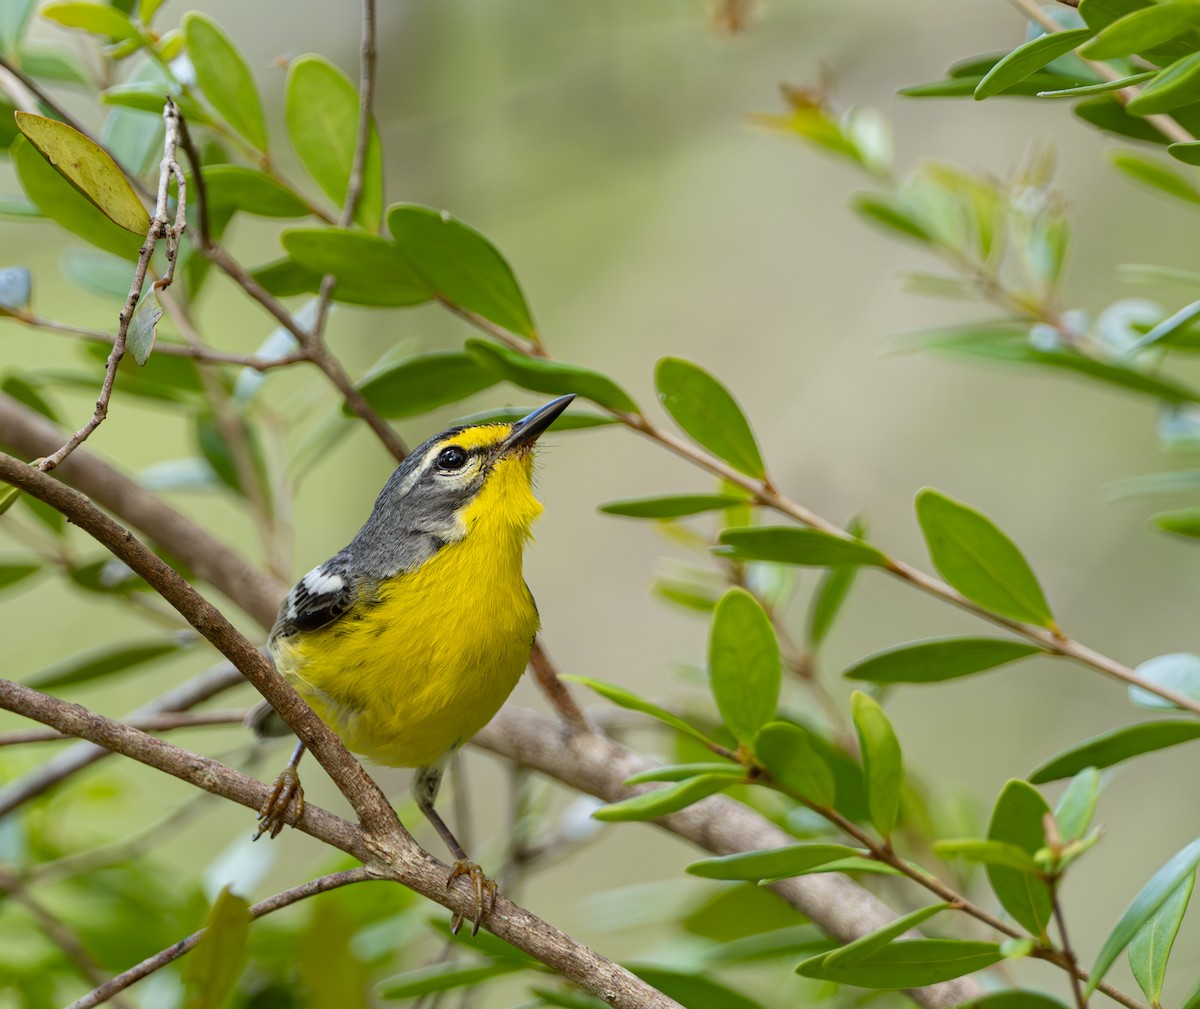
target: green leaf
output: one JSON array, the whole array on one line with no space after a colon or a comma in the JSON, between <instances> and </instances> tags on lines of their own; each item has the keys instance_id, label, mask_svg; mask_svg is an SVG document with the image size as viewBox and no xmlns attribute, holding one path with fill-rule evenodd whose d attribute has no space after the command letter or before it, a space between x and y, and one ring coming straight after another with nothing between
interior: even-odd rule
<instances>
[{"instance_id":1,"label":"green leaf","mask_svg":"<svg viewBox=\"0 0 1200 1009\"><path fill-rule=\"evenodd\" d=\"M666 765L652 768L636 773L625 780L624 785L629 786L640 784L658 782L676 782L706 774L722 774L744 780L747 772L743 766L725 761Z\"/></svg>"},{"instance_id":2,"label":"green leaf","mask_svg":"<svg viewBox=\"0 0 1200 1009\"><path fill-rule=\"evenodd\" d=\"M34 146L22 137L12 147L13 163L25 194L35 203L42 213L69 231L96 246L127 260L136 259L143 240L115 224L46 161Z\"/></svg>"},{"instance_id":3,"label":"green leaf","mask_svg":"<svg viewBox=\"0 0 1200 1009\"><path fill-rule=\"evenodd\" d=\"M750 851L704 859L688 865L685 870L692 875L713 879L753 881L787 878L848 857L862 857L865 853L861 850L838 844L795 844L773 849Z\"/></svg>"},{"instance_id":4,"label":"green leaf","mask_svg":"<svg viewBox=\"0 0 1200 1009\"><path fill-rule=\"evenodd\" d=\"M371 407L384 418L398 418L415 416L447 404L458 402L494 385L498 381L493 371L482 366L470 354L454 351L434 351L398 360L371 372L359 384L359 389Z\"/></svg>"},{"instance_id":5,"label":"green leaf","mask_svg":"<svg viewBox=\"0 0 1200 1009\"><path fill-rule=\"evenodd\" d=\"M261 101L250 69L241 53L217 23L205 15L192 11L183 16L182 25L187 51L194 69L196 82L213 108L242 136L257 150L264 151L267 147L267 131Z\"/></svg>"},{"instance_id":6,"label":"green leaf","mask_svg":"<svg viewBox=\"0 0 1200 1009\"><path fill-rule=\"evenodd\" d=\"M1186 508L1155 514L1150 520L1160 529L1166 532L1191 538L1200 538L1200 508Z\"/></svg>"},{"instance_id":7,"label":"green leaf","mask_svg":"<svg viewBox=\"0 0 1200 1009\"><path fill-rule=\"evenodd\" d=\"M1139 93L1126 104L1127 111L1134 115L1143 116L1171 111L1180 106L1192 103L1200 99L1200 53L1194 53L1176 61L1159 73L1155 79L1144 86Z\"/></svg>"},{"instance_id":8,"label":"green leaf","mask_svg":"<svg viewBox=\"0 0 1200 1009\"><path fill-rule=\"evenodd\" d=\"M574 430L584 430L613 425L619 423L616 419L572 408L570 411L559 416L554 423L554 431L558 433ZM485 424L513 424L525 417L531 410L527 407L502 407L470 414L456 419L454 423L469 426Z\"/></svg>"},{"instance_id":9,"label":"green leaf","mask_svg":"<svg viewBox=\"0 0 1200 1009\"><path fill-rule=\"evenodd\" d=\"M311 211L298 195L271 177L258 170L231 164L205 165L203 171L210 206L234 209L258 216L278 218L298 218L308 216Z\"/></svg>"},{"instance_id":10,"label":"green leaf","mask_svg":"<svg viewBox=\"0 0 1200 1009\"><path fill-rule=\"evenodd\" d=\"M472 986L496 977L525 969L527 965L519 961L498 959L487 964L475 966L463 966L461 962L451 961L433 964L406 972L381 983L379 990L380 997L387 1000L396 1000Z\"/></svg>"},{"instance_id":11,"label":"green leaf","mask_svg":"<svg viewBox=\"0 0 1200 1009\"><path fill-rule=\"evenodd\" d=\"M301 294L318 292L322 281L322 273L308 269L289 257L283 257L250 270L251 277L270 293L278 297L287 297ZM323 251L318 254L324 257L329 252Z\"/></svg>"},{"instance_id":12,"label":"green leaf","mask_svg":"<svg viewBox=\"0 0 1200 1009\"><path fill-rule=\"evenodd\" d=\"M1127 955L1131 969L1141 989L1150 1003L1156 1006L1160 1004L1168 960L1195 884L1194 870L1163 902L1134 935L1128 947Z\"/></svg>"},{"instance_id":13,"label":"green leaf","mask_svg":"<svg viewBox=\"0 0 1200 1009\"><path fill-rule=\"evenodd\" d=\"M916 642L881 651L861 660L843 673L846 678L879 683L919 683L938 682L972 675L1042 652L1038 646L1019 641L1000 639L968 637L937 639Z\"/></svg>"},{"instance_id":14,"label":"green leaf","mask_svg":"<svg viewBox=\"0 0 1200 1009\"><path fill-rule=\"evenodd\" d=\"M740 743L750 745L758 732L775 714L781 685L782 669L779 645L769 617L752 594L739 587L733 587L723 596L716 606L712 623L708 651L710 684L719 712L726 725Z\"/></svg>"},{"instance_id":15,"label":"green leaf","mask_svg":"<svg viewBox=\"0 0 1200 1009\"><path fill-rule=\"evenodd\" d=\"M667 357L659 360L655 369L655 382L660 401L682 430L701 446L731 465L740 472L757 479L765 478L765 468L753 433L740 407L725 387L706 371L683 359Z\"/></svg>"},{"instance_id":16,"label":"green leaf","mask_svg":"<svg viewBox=\"0 0 1200 1009\"><path fill-rule=\"evenodd\" d=\"M1011 52L994 65L974 90L975 100L982 100L1001 92L1034 73L1060 57L1070 52L1095 34L1089 27L1048 33L1031 40Z\"/></svg>"},{"instance_id":17,"label":"green leaf","mask_svg":"<svg viewBox=\"0 0 1200 1009\"><path fill-rule=\"evenodd\" d=\"M827 807L832 806L837 795L833 771L818 753L804 728L789 722L772 722L762 727L755 740L753 748L758 760L780 786L805 798L816 806Z\"/></svg>"},{"instance_id":18,"label":"green leaf","mask_svg":"<svg viewBox=\"0 0 1200 1009\"><path fill-rule=\"evenodd\" d=\"M1187 878L1193 875L1200 861L1200 839L1188 845L1165 864L1137 895L1115 925L1096 958L1085 989L1085 997L1092 993L1120 954L1131 942L1140 929L1149 922L1157 910L1180 889Z\"/></svg>"},{"instance_id":19,"label":"green leaf","mask_svg":"<svg viewBox=\"0 0 1200 1009\"><path fill-rule=\"evenodd\" d=\"M41 570L41 565L34 563L15 564L7 563L0 563L0 590L6 589L21 582L37 573ZM17 489L8 486L0 487L0 508L4 507L2 501L6 493Z\"/></svg>"},{"instance_id":20,"label":"green leaf","mask_svg":"<svg viewBox=\"0 0 1200 1009\"><path fill-rule=\"evenodd\" d=\"M1046 845L1044 818L1050 811L1043 797L1027 782L1011 778L1004 787L993 810L988 832L988 840L1012 844L1032 856ZM1043 936L1053 910L1051 894L1044 880L1031 872L989 864L987 872L992 888L1002 905L1015 920L1037 937Z\"/></svg>"},{"instance_id":21,"label":"green leaf","mask_svg":"<svg viewBox=\"0 0 1200 1009\"><path fill-rule=\"evenodd\" d=\"M431 296L478 315L505 329L531 340L536 340L537 334L527 303L511 268L496 248L480 233L444 211L416 204L395 204L387 210L387 224L399 251L414 273L427 285Z\"/></svg>"},{"instance_id":22,"label":"green leaf","mask_svg":"<svg viewBox=\"0 0 1200 1009\"><path fill-rule=\"evenodd\" d=\"M9 485L0 486L0 517L4 514L16 503L20 496L20 490L16 487Z\"/></svg>"},{"instance_id":23,"label":"green leaf","mask_svg":"<svg viewBox=\"0 0 1200 1009\"><path fill-rule=\"evenodd\" d=\"M1108 81L1057 90L1039 91L1037 97L1042 98L1075 98L1107 93L1134 86L1157 75L1157 71L1146 71Z\"/></svg>"},{"instance_id":24,"label":"green leaf","mask_svg":"<svg viewBox=\"0 0 1200 1009\"><path fill-rule=\"evenodd\" d=\"M924 243L933 242L933 237L920 222L906 209L898 198L888 195L869 193L859 193L851 200L854 211L870 222L881 226L887 230Z\"/></svg>"},{"instance_id":25,"label":"green leaf","mask_svg":"<svg viewBox=\"0 0 1200 1009\"><path fill-rule=\"evenodd\" d=\"M599 808L591 814L595 819L608 822L655 819L683 809L736 783L738 779L734 779L726 774L709 774L690 778L663 788L649 790Z\"/></svg>"},{"instance_id":26,"label":"green leaf","mask_svg":"<svg viewBox=\"0 0 1200 1009\"><path fill-rule=\"evenodd\" d=\"M142 366L146 364L154 345L157 335L156 327L163 314L163 309L159 306L157 298L152 291L144 296L131 318L127 332L127 347L137 364Z\"/></svg>"},{"instance_id":27,"label":"green leaf","mask_svg":"<svg viewBox=\"0 0 1200 1009\"><path fill-rule=\"evenodd\" d=\"M0 54L15 55L27 29L30 18L36 5L36 0L9 0L0 6Z\"/></svg>"},{"instance_id":28,"label":"green leaf","mask_svg":"<svg viewBox=\"0 0 1200 1009\"><path fill-rule=\"evenodd\" d=\"M183 641L175 639L159 640L104 646L88 650L59 661L24 679L26 685L40 689L58 688L120 673L181 651L187 646Z\"/></svg>"},{"instance_id":29,"label":"green leaf","mask_svg":"<svg viewBox=\"0 0 1200 1009\"><path fill-rule=\"evenodd\" d=\"M807 642L810 649L817 650L824 641L852 587L858 568L854 565L840 565L831 568L822 575L811 600L806 629ZM863 522L856 518L847 525L847 532L856 539L862 539L866 531Z\"/></svg>"},{"instance_id":30,"label":"green leaf","mask_svg":"<svg viewBox=\"0 0 1200 1009\"><path fill-rule=\"evenodd\" d=\"M93 86L93 80L89 69L72 46L54 41L48 42L29 40L21 47L19 56L23 71L35 79L59 81L76 85Z\"/></svg>"},{"instance_id":31,"label":"green leaf","mask_svg":"<svg viewBox=\"0 0 1200 1009\"><path fill-rule=\"evenodd\" d=\"M1029 775L1030 782L1040 784L1074 775L1089 767L1103 768L1115 765L1136 756L1200 738L1200 723L1178 719L1140 723L1114 730L1089 739L1064 751L1042 764Z\"/></svg>"},{"instance_id":32,"label":"green leaf","mask_svg":"<svg viewBox=\"0 0 1200 1009\"><path fill-rule=\"evenodd\" d=\"M1175 198L1194 204L1200 204L1200 189L1180 173L1152 159L1126 151L1115 151L1108 156L1115 167L1130 178L1151 188Z\"/></svg>"},{"instance_id":33,"label":"green leaf","mask_svg":"<svg viewBox=\"0 0 1200 1009\"><path fill-rule=\"evenodd\" d=\"M357 89L343 72L323 57L309 54L292 61L288 73L285 101L285 120L292 145L308 172L326 194L341 207L346 196L356 148L359 105ZM372 123L365 162L362 195L355 216L356 222L369 230L377 230L383 208L383 171L382 150L376 126Z\"/></svg>"},{"instance_id":34,"label":"green leaf","mask_svg":"<svg viewBox=\"0 0 1200 1009\"><path fill-rule=\"evenodd\" d=\"M650 985L688 1009L763 1009L762 1005L744 994L693 970L673 970L664 967L635 964L629 968Z\"/></svg>"},{"instance_id":35,"label":"green leaf","mask_svg":"<svg viewBox=\"0 0 1200 1009\"><path fill-rule=\"evenodd\" d=\"M795 970L803 976L874 989L901 989L922 987L950 980L991 966L1004 958L997 943L947 939L919 939L893 943L871 956L848 964L818 956L802 962Z\"/></svg>"},{"instance_id":36,"label":"green leaf","mask_svg":"<svg viewBox=\"0 0 1200 1009\"><path fill-rule=\"evenodd\" d=\"M775 527L768 526L722 530L720 540L726 549L717 548L717 553L743 560L757 560L796 565L829 567L849 565L886 567L890 561L884 554L869 544L853 538L837 536L818 530L785 526Z\"/></svg>"},{"instance_id":37,"label":"green leaf","mask_svg":"<svg viewBox=\"0 0 1200 1009\"><path fill-rule=\"evenodd\" d=\"M1037 991L1012 989L989 994L960 1005L957 1009L1067 1009L1066 1005L1058 1000Z\"/></svg>"},{"instance_id":38,"label":"green leaf","mask_svg":"<svg viewBox=\"0 0 1200 1009\"><path fill-rule=\"evenodd\" d=\"M826 954L821 958L827 961L835 961L844 965L860 962L880 952L909 931L948 908L950 903L942 903L930 905L898 917L884 926Z\"/></svg>"},{"instance_id":39,"label":"green leaf","mask_svg":"<svg viewBox=\"0 0 1200 1009\"><path fill-rule=\"evenodd\" d=\"M741 496L726 494L679 494L627 499L609 502L599 506L598 510L602 513L633 518L667 520L685 517L744 504L747 499Z\"/></svg>"},{"instance_id":40,"label":"green leaf","mask_svg":"<svg viewBox=\"0 0 1200 1009\"><path fill-rule=\"evenodd\" d=\"M1188 2L1173 2L1166 4L1158 4L1133 11L1107 25L1094 39L1081 48L1080 55L1087 59L1107 60L1139 53L1171 41L1189 30L1200 26L1200 4Z\"/></svg>"},{"instance_id":41,"label":"green leaf","mask_svg":"<svg viewBox=\"0 0 1200 1009\"><path fill-rule=\"evenodd\" d=\"M57 120L19 111L14 116L20 130L56 171L112 221L126 230L144 237L150 225L149 216L124 174L104 149L71 127Z\"/></svg>"},{"instance_id":42,"label":"green leaf","mask_svg":"<svg viewBox=\"0 0 1200 1009\"><path fill-rule=\"evenodd\" d=\"M1116 135L1159 144L1169 144L1169 139L1151 123L1140 117L1130 114L1118 98L1112 95L1100 95L1080 101L1074 105L1072 111L1078 117L1093 126Z\"/></svg>"},{"instance_id":43,"label":"green leaf","mask_svg":"<svg viewBox=\"0 0 1200 1009\"><path fill-rule=\"evenodd\" d=\"M677 716L626 689L613 684L587 677L564 673L560 678L566 681L579 683L591 689L606 699L623 708L640 712L689 735L704 743L709 742L708 738L698 730Z\"/></svg>"},{"instance_id":44,"label":"green leaf","mask_svg":"<svg viewBox=\"0 0 1200 1009\"><path fill-rule=\"evenodd\" d=\"M942 859L959 858L972 862L995 866L1006 867L1027 875L1036 875L1039 869L1032 856L1021 846L1011 843L991 840L969 839L936 840L933 845L934 852Z\"/></svg>"},{"instance_id":45,"label":"green leaf","mask_svg":"<svg viewBox=\"0 0 1200 1009\"><path fill-rule=\"evenodd\" d=\"M1058 831L1063 841L1069 843L1084 837L1091 823L1099 796L1100 786L1100 775L1097 769L1088 767L1075 776L1062 794L1054 811L1054 816Z\"/></svg>"},{"instance_id":46,"label":"green leaf","mask_svg":"<svg viewBox=\"0 0 1200 1009\"><path fill-rule=\"evenodd\" d=\"M107 4L84 2L52 2L41 8L41 16L70 28L77 28L98 35L133 41L142 39L138 28L124 12Z\"/></svg>"},{"instance_id":47,"label":"green leaf","mask_svg":"<svg viewBox=\"0 0 1200 1009\"><path fill-rule=\"evenodd\" d=\"M303 268L317 275L332 274L338 282L333 295L335 300L354 304L384 306L409 306L423 303L431 299L427 289L414 274L391 242L378 236L347 229L327 228L285 230L281 236L282 244L292 259Z\"/></svg>"},{"instance_id":48,"label":"green leaf","mask_svg":"<svg viewBox=\"0 0 1200 1009\"><path fill-rule=\"evenodd\" d=\"M468 340L464 348L480 363L514 385L533 391L562 394L573 393L617 412L640 413L639 408L623 389L605 375L576 365L527 356L516 351L481 340Z\"/></svg>"},{"instance_id":49,"label":"green leaf","mask_svg":"<svg viewBox=\"0 0 1200 1009\"><path fill-rule=\"evenodd\" d=\"M1139 678L1147 682L1173 691L1184 696L1200 701L1200 657L1189 653L1174 653L1153 658L1142 663L1135 670ZM1128 689L1131 703L1144 708L1178 710L1177 706L1144 688L1132 686Z\"/></svg>"},{"instance_id":50,"label":"green leaf","mask_svg":"<svg viewBox=\"0 0 1200 1009\"><path fill-rule=\"evenodd\" d=\"M864 779L872 823L885 840L891 835L897 821L904 777L901 747L889 720L877 701L860 691L855 691L851 698L853 719L862 757Z\"/></svg>"},{"instance_id":51,"label":"green leaf","mask_svg":"<svg viewBox=\"0 0 1200 1009\"><path fill-rule=\"evenodd\" d=\"M1056 627L1050 610L1036 577L1013 542L981 513L931 488L925 488L916 495L916 511L934 566L953 587L976 604L1000 615L1050 628Z\"/></svg>"},{"instance_id":52,"label":"green leaf","mask_svg":"<svg viewBox=\"0 0 1200 1009\"><path fill-rule=\"evenodd\" d=\"M225 888L216 899L208 918L204 934L184 962L183 977L188 993L184 1009L220 1009L233 989L245 963L251 918L247 901Z\"/></svg>"},{"instance_id":53,"label":"green leaf","mask_svg":"<svg viewBox=\"0 0 1200 1009\"><path fill-rule=\"evenodd\" d=\"M1173 143L1168 145L1167 150L1168 154L1177 160L1186 164L1194 166L1200 165L1200 141L1181 143Z\"/></svg>"}]
</instances>

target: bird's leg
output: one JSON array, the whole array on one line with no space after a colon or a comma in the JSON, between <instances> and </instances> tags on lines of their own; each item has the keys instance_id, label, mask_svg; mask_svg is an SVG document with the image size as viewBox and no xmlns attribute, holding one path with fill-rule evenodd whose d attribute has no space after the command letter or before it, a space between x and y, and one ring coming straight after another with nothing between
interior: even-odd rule
<instances>
[{"instance_id":1,"label":"bird's leg","mask_svg":"<svg viewBox=\"0 0 1200 1009\"><path fill-rule=\"evenodd\" d=\"M435 809L434 804L443 774L443 765L433 765L418 768L415 773L411 788L412 795L421 811L432 824L457 861L446 881L447 888L460 876L468 876L474 888L475 908L473 919L472 936L478 933L483 914L494 910L497 885L495 881L484 874L480 866L469 859L465 851ZM456 935L463 924L464 916L456 911L451 919L451 932Z\"/></svg>"},{"instance_id":2,"label":"bird's leg","mask_svg":"<svg viewBox=\"0 0 1200 1009\"><path fill-rule=\"evenodd\" d=\"M258 817L258 829L251 840L257 840L266 832L270 838L276 837L285 824L295 826L304 811L304 795L297 768L305 749L304 743L298 743L292 756L283 770L275 779L272 790Z\"/></svg>"}]
</instances>

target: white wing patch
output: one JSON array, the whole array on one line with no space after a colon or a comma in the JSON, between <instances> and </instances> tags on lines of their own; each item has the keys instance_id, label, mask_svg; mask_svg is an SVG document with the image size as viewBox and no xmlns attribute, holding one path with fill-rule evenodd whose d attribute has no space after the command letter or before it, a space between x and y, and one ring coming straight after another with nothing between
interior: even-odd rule
<instances>
[{"instance_id":1,"label":"white wing patch","mask_svg":"<svg viewBox=\"0 0 1200 1009\"><path fill-rule=\"evenodd\" d=\"M314 596L341 591L344 587L344 580L338 573L325 572L323 564L311 570L303 577L302 582L310 594Z\"/></svg>"}]
</instances>

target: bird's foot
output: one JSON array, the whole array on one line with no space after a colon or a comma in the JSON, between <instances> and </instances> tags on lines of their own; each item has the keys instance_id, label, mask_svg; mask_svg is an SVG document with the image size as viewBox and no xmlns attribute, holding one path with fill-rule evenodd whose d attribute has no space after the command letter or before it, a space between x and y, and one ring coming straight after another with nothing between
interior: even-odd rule
<instances>
[{"instance_id":1,"label":"bird's foot","mask_svg":"<svg viewBox=\"0 0 1200 1009\"><path fill-rule=\"evenodd\" d=\"M272 839L278 835L284 825L295 826L303 813L305 804L303 788L296 767L290 764L275 779L272 790L258 817L258 828L252 839L256 841L265 833Z\"/></svg>"},{"instance_id":2,"label":"bird's foot","mask_svg":"<svg viewBox=\"0 0 1200 1009\"><path fill-rule=\"evenodd\" d=\"M497 888L496 882L484 874L479 865L464 859L458 859L446 881L447 889L460 876L468 876L474 888L475 908L473 919L472 936L476 936L479 930L483 914L494 911ZM451 921L451 931L453 935L458 933L466 917L460 912L455 912Z\"/></svg>"}]
</instances>

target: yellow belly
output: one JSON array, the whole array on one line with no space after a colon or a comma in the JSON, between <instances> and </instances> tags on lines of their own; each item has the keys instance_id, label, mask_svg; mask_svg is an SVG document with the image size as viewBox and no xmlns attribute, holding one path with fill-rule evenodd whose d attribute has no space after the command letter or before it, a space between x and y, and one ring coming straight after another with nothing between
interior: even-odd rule
<instances>
[{"instance_id":1,"label":"yellow belly","mask_svg":"<svg viewBox=\"0 0 1200 1009\"><path fill-rule=\"evenodd\" d=\"M381 585L376 603L360 604L329 627L273 642L275 664L350 749L381 765L410 767L433 764L449 750L467 741L491 719L520 679L539 625L537 612L520 570L524 530L519 537L471 535L442 549L415 572L401 575Z\"/></svg>"}]
</instances>

